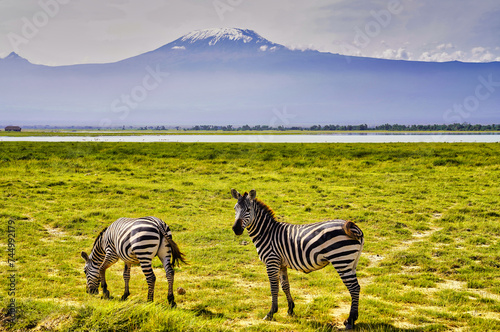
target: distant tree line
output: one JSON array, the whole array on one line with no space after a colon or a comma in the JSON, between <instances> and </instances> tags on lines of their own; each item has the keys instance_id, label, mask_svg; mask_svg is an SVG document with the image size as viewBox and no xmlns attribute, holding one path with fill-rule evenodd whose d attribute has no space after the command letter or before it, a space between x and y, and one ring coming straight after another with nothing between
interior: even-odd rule
<instances>
[{"instance_id":1,"label":"distant tree line","mask_svg":"<svg viewBox=\"0 0 500 332\"><path fill-rule=\"evenodd\" d=\"M462 123L456 123L452 124L415 125L386 124L369 127L367 124L353 125L315 125L308 127L295 126L293 127L285 127L283 126L273 127L265 125L258 125L254 126L244 125L240 127L235 127L231 125L226 126L206 125L197 125L187 130L202 131L285 131L290 130L313 131L390 131L500 131L500 124L492 124L486 125Z\"/></svg>"},{"instance_id":2,"label":"distant tree line","mask_svg":"<svg viewBox=\"0 0 500 332\"><path fill-rule=\"evenodd\" d=\"M282 126L274 127L266 125L261 125L251 126L247 125L239 126L228 125L224 126L216 125L197 125L193 127L169 126L162 125L148 126L95 127L93 126L69 126L65 127L55 126L25 126L22 128L41 129L62 129L83 130L104 129L141 130L173 130L171 129L186 131L186 130L203 131L227 131L231 132L242 131L331 131L500 131L500 124L490 124L486 125L462 123L456 123L452 124L412 125L386 124L374 126L368 126L367 124L353 125L315 125L307 127L303 126L296 126L288 127Z\"/></svg>"}]
</instances>

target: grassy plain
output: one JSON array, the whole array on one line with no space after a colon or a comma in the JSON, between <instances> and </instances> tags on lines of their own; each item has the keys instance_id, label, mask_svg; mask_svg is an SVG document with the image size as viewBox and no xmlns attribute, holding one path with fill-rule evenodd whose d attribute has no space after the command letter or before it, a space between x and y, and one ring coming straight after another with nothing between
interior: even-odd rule
<instances>
[{"instance_id":1,"label":"grassy plain","mask_svg":"<svg viewBox=\"0 0 500 332\"><path fill-rule=\"evenodd\" d=\"M280 293L280 308L273 322L262 321L270 306L270 292L266 272L247 234L236 238L231 229L234 217L231 187L243 192L255 188L258 197L271 206L280 220L293 223L306 223L336 218L354 220L365 232L365 248L358 267L358 274L362 287L357 331L500 331L500 144L266 144L106 143L59 143L1 142L0 147L0 212L2 257L0 261L0 330L78 331L328 331L339 327L348 314L350 296L332 266L308 275L289 271L292 294L296 304L296 317L287 317L285 294ZM172 228L174 238L191 263L176 269L175 287L184 287L186 295L176 295L177 309L169 309L167 303L167 282L159 260L154 263L157 279L154 303L145 303L148 288L139 267L132 268L131 296L124 302L118 300L123 291L122 264L118 263L107 271L108 283L113 299L105 300L86 294L81 250L89 251L98 232L120 216L136 217L149 215L160 217ZM15 224L15 297L9 294L8 223ZM15 299L17 323L9 325L8 306Z\"/></svg>"}]
</instances>

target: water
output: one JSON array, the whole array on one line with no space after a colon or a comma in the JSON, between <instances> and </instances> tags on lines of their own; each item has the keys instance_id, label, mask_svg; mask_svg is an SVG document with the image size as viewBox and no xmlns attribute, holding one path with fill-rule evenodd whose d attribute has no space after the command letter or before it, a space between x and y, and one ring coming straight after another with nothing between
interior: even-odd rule
<instances>
[{"instance_id":1,"label":"water","mask_svg":"<svg viewBox=\"0 0 500 332\"><path fill-rule=\"evenodd\" d=\"M390 134L366 133L368 134L324 134L312 135L308 134L300 135L219 135L144 135L122 136L97 136L93 137L85 136L49 136L17 137L0 136L0 142L16 141L37 142L145 142L177 142L192 143L196 142L205 143L462 143L491 143L500 142L500 133L475 134Z\"/></svg>"}]
</instances>

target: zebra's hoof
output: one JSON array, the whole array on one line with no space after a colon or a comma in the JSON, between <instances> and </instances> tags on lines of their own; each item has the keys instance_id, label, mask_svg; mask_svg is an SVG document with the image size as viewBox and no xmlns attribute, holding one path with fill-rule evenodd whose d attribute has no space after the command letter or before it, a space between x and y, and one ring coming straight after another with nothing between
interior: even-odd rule
<instances>
[{"instance_id":1,"label":"zebra's hoof","mask_svg":"<svg viewBox=\"0 0 500 332\"><path fill-rule=\"evenodd\" d=\"M352 323L352 324L347 321L344 322L345 328L345 330L352 330L354 327L354 323Z\"/></svg>"},{"instance_id":2,"label":"zebra's hoof","mask_svg":"<svg viewBox=\"0 0 500 332\"><path fill-rule=\"evenodd\" d=\"M273 321L275 320L273 316L270 316L269 314L265 316L263 320L269 321Z\"/></svg>"},{"instance_id":3,"label":"zebra's hoof","mask_svg":"<svg viewBox=\"0 0 500 332\"><path fill-rule=\"evenodd\" d=\"M126 294L125 296L125 294L121 297L121 301L123 301L127 299L129 295L130 294Z\"/></svg>"}]
</instances>

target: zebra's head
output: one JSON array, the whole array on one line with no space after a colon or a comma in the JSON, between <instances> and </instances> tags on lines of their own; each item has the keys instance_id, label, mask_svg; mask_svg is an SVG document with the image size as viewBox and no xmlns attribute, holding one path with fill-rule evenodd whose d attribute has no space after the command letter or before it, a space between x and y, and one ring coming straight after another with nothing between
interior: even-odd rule
<instances>
[{"instance_id":1,"label":"zebra's head","mask_svg":"<svg viewBox=\"0 0 500 332\"><path fill-rule=\"evenodd\" d=\"M231 193L233 197L238 200L234 208L235 210L235 222L232 228L236 235L241 235L246 227L252 222L253 217L253 213L251 201L256 198L256 191L251 189L250 193L245 192L243 196L236 190L232 188Z\"/></svg>"},{"instance_id":2,"label":"zebra's head","mask_svg":"<svg viewBox=\"0 0 500 332\"><path fill-rule=\"evenodd\" d=\"M85 265L84 270L86 277L87 293L92 294L98 294L99 290L100 278L100 276L98 268L93 265L91 260L87 254L87 253L83 252L82 251L81 256L85 261Z\"/></svg>"}]
</instances>

